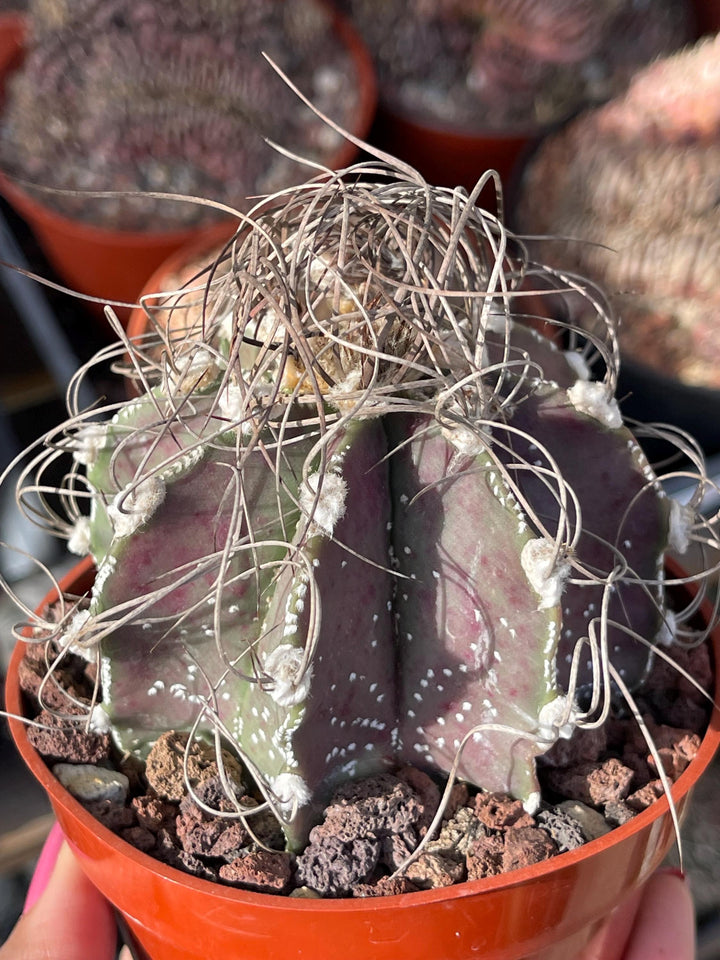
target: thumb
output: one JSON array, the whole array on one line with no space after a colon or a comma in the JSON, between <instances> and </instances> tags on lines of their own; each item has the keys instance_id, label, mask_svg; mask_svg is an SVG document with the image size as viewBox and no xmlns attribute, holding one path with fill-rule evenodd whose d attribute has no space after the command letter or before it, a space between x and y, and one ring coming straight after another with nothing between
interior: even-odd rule
<instances>
[{"instance_id":1,"label":"thumb","mask_svg":"<svg viewBox=\"0 0 720 960\"><path fill-rule=\"evenodd\" d=\"M664 869L655 873L640 891L636 892L612 914L611 918L583 952L578 960L695 960L695 923L693 901L687 884L681 874L672 869Z\"/></svg>"},{"instance_id":2,"label":"thumb","mask_svg":"<svg viewBox=\"0 0 720 960\"><path fill-rule=\"evenodd\" d=\"M21 918L0 952L0 960L111 960L116 956L117 930L111 906L93 886L81 870L67 844L63 843L59 851L56 864L43 892L31 908Z\"/></svg>"},{"instance_id":3,"label":"thumb","mask_svg":"<svg viewBox=\"0 0 720 960\"><path fill-rule=\"evenodd\" d=\"M648 883L637 914L625 955L625 960L692 960L695 956L695 922L693 901L689 888L681 874L674 870L665 870L655 874Z\"/></svg>"}]
</instances>

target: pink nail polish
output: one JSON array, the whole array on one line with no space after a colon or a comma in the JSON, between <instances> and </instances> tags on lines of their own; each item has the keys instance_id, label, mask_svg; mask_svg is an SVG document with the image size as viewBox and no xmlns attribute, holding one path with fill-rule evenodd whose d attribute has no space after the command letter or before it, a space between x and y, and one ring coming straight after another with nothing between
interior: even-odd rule
<instances>
[{"instance_id":1,"label":"pink nail polish","mask_svg":"<svg viewBox=\"0 0 720 960\"><path fill-rule=\"evenodd\" d=\"M662 874L669 876L673 876L685 882L687 879L686 875L684 871L678 867L674 867L670 867L662 868L657 873Z\"/></svg>"},{"instance_id":2,"label":"pink nail polish","mask_svg":"<svg viewBox=\"0 0 720 960\"><path fill-rule=\"evenodd\" d=\"M27 913L37 901L46 887L55 865L61 847L64 840L64 835L56 822L49 832L38 859L37 864L30 883L23 909L23 913Z\"/></svg>"}]
</instances>

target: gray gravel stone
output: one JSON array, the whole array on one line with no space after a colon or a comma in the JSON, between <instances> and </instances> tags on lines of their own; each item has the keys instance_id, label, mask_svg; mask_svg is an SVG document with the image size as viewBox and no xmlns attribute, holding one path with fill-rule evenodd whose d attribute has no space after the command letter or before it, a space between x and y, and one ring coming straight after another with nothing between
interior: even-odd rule
<instances>
[{"instance_id":1,"label":"gray gravel stone","mask_svg":"<svg viewBox=\"0 0 720 960\"><path fill-rule=\"evenodd\" d=\"M85 802L108 800L117 803L124 803L127 797L129 788L129 780L124 774L89 764L72 764L61 763L53 765L52 772L67 790L80 801Z\"/></svg>"}]
</instances>

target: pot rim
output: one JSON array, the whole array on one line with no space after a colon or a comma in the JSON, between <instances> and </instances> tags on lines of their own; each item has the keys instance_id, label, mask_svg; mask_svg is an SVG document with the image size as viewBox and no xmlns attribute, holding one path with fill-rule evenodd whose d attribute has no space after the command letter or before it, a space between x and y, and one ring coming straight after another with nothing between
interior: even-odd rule
<instances>
[{"instance_id":1,"label":"pot rim","mask_svg":"<svg viewBox=\"0 0 720 960\"><path fill-rule=\"evenodd\" d=\"M579 863L643 830L669 812L667 796L661 797L626 823L572 851L556 855L548 860L493 877L471 880L445 887L373 898L308 899L274 895L236 888L202 879L164 864L120 838L91 815L60 783L27 738L27 726L18 718L24 715L18 673L24 642L19 640L12 653L6 680L6 708L9 714L8 721L14 742L27 766L49 795L53 803L65 808L118 854L136 862L139 866L163 877L169 882L186 886L206 895L210 894L227 901L284 910L371 913L390 904L395 907L415 907L440 901L457 900L500 889L516 887ZM715 676L713 710L696 756L672 786L671 793L676 803L692 790L711 762L720 742L720 623L711 632ZM92 557L85 557L57 582L60 592L72 592L77 582L91 577L94 569ZM673 577L682 572L681 565L670 559L665 563ZM711 602L706 598L699 610L707 622L710 618ZM41 609L58 596L52 588L37 608Z\"/></svg>"}]
</instances>

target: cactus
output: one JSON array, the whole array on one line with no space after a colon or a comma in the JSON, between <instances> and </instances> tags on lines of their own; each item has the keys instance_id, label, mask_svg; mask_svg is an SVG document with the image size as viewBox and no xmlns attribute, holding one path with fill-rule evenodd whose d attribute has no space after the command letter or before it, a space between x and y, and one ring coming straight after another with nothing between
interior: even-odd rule
<instances>
[{"instance_id":1,"label":"cactus","mask_svg":"<svg viewBox=\"0 0 720 960\"><path fill-rule=\"evenodd\" d=\"M716 184L720 169L720 119L717 108L720 84L715 66L720 50L720 41L715 36L640 70L625 94L578 118L542 144L525 173L515 219L517 230L556 238L537 243L535 254L545 262L576 271L602 285L621 319L620 344L631 358L688 384L717 388L720 382L715 321L718 305ZM560 237L573 237L573 242L561 242Z\"/></svg>"},{"instance_id":2,"label":"cactus","mask_svg":"<svg viewBox=\"0 0 720 960\"><path fill-rule=\"evenodd\" d=\"M622 89L637 66L671 51L690 37L690 17L685 0L654 2L652 12L626 0L472 0L414 0L410 3L387 0L381 8L370 0L343 0L344 7L355 20L374 56L379 74L381 95L392 111L419 120L471 130L524 130L557 123L586 104L601 102Z\"/></svg>"},{"instance_id":3,"label":"cactus","mask_svg":"<svg viewBox=\"0 0 720 960\"><path fill-rule=\"evenodd\" d=\"M207 198L240 208L249 197L276 190L296 180L298 165L266 144L266 136L313 161L329 162L342 144L342 138L300 105L262 57L263 51L310 94L318 107L349 128L359 106L357 71L324 5L313 0L193 4L157 0L140 4L125 0L49 4L43 0L33 0L28 9L30 32L25 61L9 80L0 138L0 154L4 171L34 184L72 191L158 191ZM41 200L64 214L123 229L165 229L208 221L217 215L210 206L149 199L96 198L40 192Z\"/></svg>"},{"instance_id":4,"label":"cactus","mask_svg":"<svg viewBox=\"0 0 720 960\"><path fill-rule=\"evenodd\" d=\"M683 611L667 615L661 566L664 550L707 535L695 511L704 491L701 464L696 496L686 508L672 508L613 400L617 352L614 322L592 289L527 261L524 247L459 189L432 188L410 169L372 161L263 200L243 220L224 263L210 268L206 319L174 335L117 343L116 356L129 359L139 396L99 412L74 410L36 459L37 485L22 477L20 495L41 484L47 462L69 452L75 463L60 491L65 516L46 501L47 523L78 551L91 550L98 568L88 606L68 610L50 629L63 650L81 651L101 665L102 703L119 747L141 755L167 729L211 740L238 756L283 824L290 849L299 850L337 784L409 763L445 777L460 777L490 791L508 791L535 810L540 798L535 762L559 737L601 722L618 690L639 688L656 643L683 629ZM567 335L566 349L532 329L531 294L583 297L596 318L592 334L551 319ZM230 807L248 819L265 807L243 807L229 794ZM604 380L590 380L591 360L603 360Z\"/></svg>"}]
</instances>

